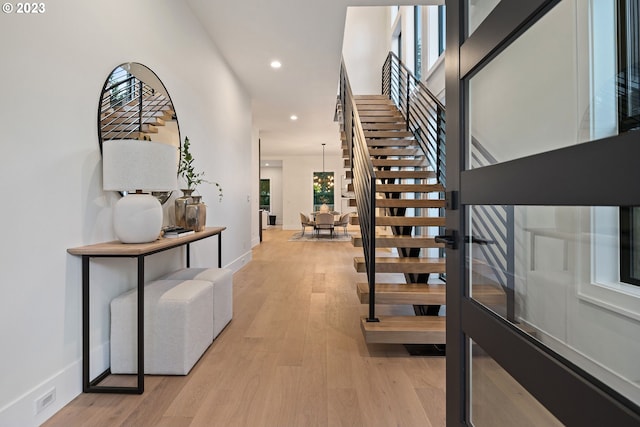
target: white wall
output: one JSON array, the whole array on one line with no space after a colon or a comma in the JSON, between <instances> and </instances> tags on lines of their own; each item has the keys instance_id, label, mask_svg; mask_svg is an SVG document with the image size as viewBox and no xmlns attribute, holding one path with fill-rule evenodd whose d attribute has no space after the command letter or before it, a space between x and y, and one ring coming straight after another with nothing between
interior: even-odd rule
<instances>
[{"instance_id":1,"label":"white wall","mask_svg":"<svg viewBox=\"0 0 640 427\"><path fill-rule=\"evenodd\" d=\"M217 202L215 186L202 185L199 189L208 205L208 225L227 225L223 238L223 262L236 268L249 260L253 233L251 212L257 212L257 181L249 171L253 150L250 99L185 4L166 0L91 2L78 0L60 0L47 4L46 13L38 16L2 15L0 29L3 44L0 86L0 139L4 154L0 158L0 191L5 198L0 218L5 227L0 248L2 297L0 301L0 361L0 426L37 426L81 391L81 260L66 253L67 248L114 239L111 223L111 209L118 196L101 190L101 162L97 138L96 117L100 90L109 72L121 62L138 61L156 72L170 93L178 115L182 137L189 135L198 167L206 171L207 177L223 184L225 196L221 204ZM101 368L107 363L108 303L111 298L134 284L135 274L133 260L104 260L92 262L92 346L94 367ZM147 262L147 276L150 280L182 264L182 250L152 256ZM193 245L193 266L214 265L217 249L215 239ZM40 415L35 415L34 400L52 387L56 387L56 401Z\"/></svg>"},{"instance_id":2,"label":"white wall","mask_svg":"<svg viewBox=\"0 0 640 427\"><path fill-rule=\"evenodd\" d=\"M347 11L343 44L343 55L351 86L354 94L381 94L381 69L389 50L390 43L389 24L389 7L350 7Z\"/></svg>"}]
</instances>

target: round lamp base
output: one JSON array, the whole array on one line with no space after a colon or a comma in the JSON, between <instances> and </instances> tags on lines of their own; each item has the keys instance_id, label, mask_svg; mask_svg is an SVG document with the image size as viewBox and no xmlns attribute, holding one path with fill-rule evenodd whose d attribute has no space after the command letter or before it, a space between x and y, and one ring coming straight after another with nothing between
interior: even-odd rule
<instances>
[{"instance_id":1,"label":"round lamp base","mask_svg":"<svg viewBox=\"0 0 640 427\"><path fill-rule=\"evenodd\" d=\"M113 222L116 235L121 242L126 243L145 243L155 241L159 236L162 228L163 214L162 207L156 197L148 194L130 194L121 198L114 207L113 218Z\"/></svg>"}]
</instances>

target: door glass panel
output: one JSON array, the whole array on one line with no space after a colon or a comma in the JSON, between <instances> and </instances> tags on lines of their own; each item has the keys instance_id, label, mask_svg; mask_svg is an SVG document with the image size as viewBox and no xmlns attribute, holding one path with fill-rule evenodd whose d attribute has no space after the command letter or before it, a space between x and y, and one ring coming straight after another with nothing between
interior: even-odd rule
<instances>
[{"instance_id":1,"label":"door glass panel","mask_svg":"<svg viewBox=\"0 0 640 427\"><path fill-rule=\"evenodd\" d=\"M618 85L619 73L616 60L617 40L616 0L591 0L583 2L562 1L470 79L470 114L469 169L520 158L618 134L618 98L635 99L633 93L624 94L624 87ZM633 48L638 49L639 44L635 43Z\"/></svg>"},{"instance_id":2,"label":"door glass panel","mask_svg":"<svg viewBox=\"0 0 640 427\"><path fill-rule=\"evenodd\" d=\"M468 0L468 35L470 36L486 18L490 13L500 2L500 0Z\"/></svg>"},{"instance_id":3,"label":"door glass panel","mask_svg":"<svg viewBox=\"0 0 640 427\"><path fill-rule=\"evenodd\" d=\"M550 427L563 425L530 394L475 342L471 341L471 417L474 427L537 427L541 426Z\"/></svg>"},{"instance_id":4,"label":"door glass panel","mask_svg":"<svg viewBox=\"0 0 640 427\"><path fill-rule=\"evenodd\" d=\"M640 365L637 360L640 349L640 285L626 282L621 279L626 268L632 276L640 254L632 249L638 246L640 234L632 215L625 227L620 226L623 209L611 207L494 206L467 206L469 235L476 237L476 243L467 244L469 256L468 267L471 297L557 353L591 374L636 403L640 405Z\"/></svg>"}]
</instances>

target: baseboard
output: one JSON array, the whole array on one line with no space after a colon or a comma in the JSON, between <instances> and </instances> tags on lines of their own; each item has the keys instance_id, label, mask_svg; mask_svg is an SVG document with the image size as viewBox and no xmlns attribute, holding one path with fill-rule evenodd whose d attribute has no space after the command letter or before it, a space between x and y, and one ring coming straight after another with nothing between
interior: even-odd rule
<instances>
[{"instance_id":1,"label":"baseboard","mask_svg":"<svg viewBox=\"0 0 640 427\"><path fill-rule=\"evenodd\" d=\"M9 405L0 411L0 425L5 426L39 426L70 402L82 392L82 365L81 361L77 361L56 374L54 376L28 391ZM37 414L36 401L51 391L54 391L54 400L39 413Z\"/></svg>"},{"instance_id":2,"label":"baseboard","mask_svg":"<svg viewBox=\"0 0 640 427\"><path fill-rule=\"evenodd\" d=\"M231 269L234 273L239 270L245 265L252 260L252 251L248 251L238 257L230 263L229 263L223 267Z\"/></svg>"},{"instance_id":3,"label":"baseboard","mask_svg":"<svg viewBox=\"0 0 640 427\"><path fill-rule=\"evenodd\" d=\"M82 359L78 359L45 381L29 390L16 399L0 409L0 426L8 426L35 427L39 426L79 395L82 391ZM107 342L94 348L91 352L92 378L103 372L109 365L109 343ZM39 412L37 412L36 402L50 393L54 396L50 398L50 403Z\"/></svg>"}]
</instances>

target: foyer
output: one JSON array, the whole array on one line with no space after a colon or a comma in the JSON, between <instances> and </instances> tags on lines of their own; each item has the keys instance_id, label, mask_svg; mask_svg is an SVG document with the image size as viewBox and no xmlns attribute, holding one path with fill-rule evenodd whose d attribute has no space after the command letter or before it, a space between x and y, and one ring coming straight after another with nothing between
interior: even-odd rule
<instances>
[{"instance_id":1,"label":"foyer","mask_svg":"<svg viewBox=\"0 0 640 427\"><path fill-rule=\"evenodd\" d=\"M363 277L353 269L353 258L361 255L363 249L346 242L289 242L292 232L277 227L264 232L262 244L253 248L253 260L234 275L234 318L209 348L188 376L146 376L144 395L82 394L46 422L44 426L251 426L441 426L445 426L445 357L411 357L401 344L365 344L360 327L360 318L368 308L358 300L356 285ZM381 314L403 315L407 307L387 306L380 308Z\"/></svg>"}]
</instances>

